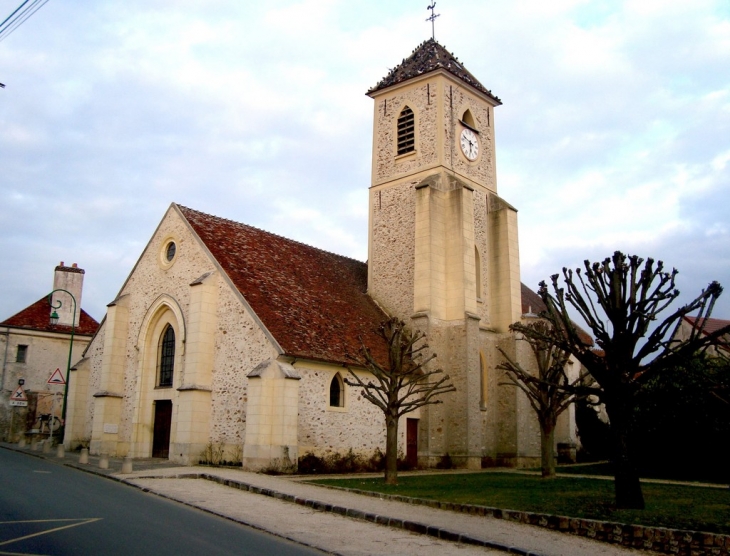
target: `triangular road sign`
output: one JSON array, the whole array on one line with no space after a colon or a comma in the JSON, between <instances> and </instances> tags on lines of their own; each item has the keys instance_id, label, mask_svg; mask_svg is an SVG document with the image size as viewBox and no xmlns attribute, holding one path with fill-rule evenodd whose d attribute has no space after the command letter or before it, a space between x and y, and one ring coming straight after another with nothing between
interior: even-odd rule
<instances>
[{"instance_id":1,"label":"triangular road sign","mask_svg":"<svg viewBox=\"0 0 730 556\"><path fill-rule=\"evenodd\" d=\"M62 385L67 384L59 368L57 368L48 380L47 383L53 385Z\"/></svg>"},{"instance_id":2,"label":"triangular road sign","mask_svg":"<svg viewBox=\"0 0 730 556\"><path fill-rule=\"evenodd\" d=\"M27 401L27 397L26 393L22 387L23 386L18 386L18 387L11 396L10 399L12 401Z\"/></svg>"}]
</instances>

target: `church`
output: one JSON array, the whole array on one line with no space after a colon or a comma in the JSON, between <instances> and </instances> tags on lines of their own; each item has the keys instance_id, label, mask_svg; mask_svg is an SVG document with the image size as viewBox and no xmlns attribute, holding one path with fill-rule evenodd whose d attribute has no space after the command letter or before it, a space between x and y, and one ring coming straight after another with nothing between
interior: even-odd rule
<instances>
[{"instance_id":1,"label":"church","mask_svg":"<svg viewBox=\"0 0 730 556\"><path fill-rule=\"evenodd\" d=\"M486 465L526 466L540 462L540 439L538 423L526 397L516 388L505 384L498 347L532 368L530 348L509 330L510 323L533 318L542 307L540 298L520 282L517 211L497 193L494 117L501 100L477 80L456 57L431 38L366 93L373 99L373 144L367 263L340 256L243 224L172 203L114 300L71 377L65 443L90 442L90 452L137 458L164 457L183 464L195 464L210 443L222 447L228 460L240 457L247 469L259 469L283 461L294 463L308 451L320 455L351 450L365 456L385 447L385 426L383 414L346 383L346 364L363 344L379 355L387 350L375 332L382 321L394 316L426 334L437 366L449 374L457 390L443 396L443 404L423 407L401 419L399 445L404 456L421 467L435 466L447 455L457 467L476 469ZM576 441L571 410L561 416L555 441L573 445Z\"/></svg>"}]
</instances>

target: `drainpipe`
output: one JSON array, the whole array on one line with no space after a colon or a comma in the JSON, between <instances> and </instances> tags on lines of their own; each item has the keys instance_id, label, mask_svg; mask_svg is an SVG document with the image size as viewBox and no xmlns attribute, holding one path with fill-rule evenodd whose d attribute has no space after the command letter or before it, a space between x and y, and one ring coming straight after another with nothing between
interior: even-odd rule
<instances>
[{"instance_id":1,"label":"drainpipe","mask_svg":"<svg viewBox=\"0 0 730 556\"><path fill-rule=\"evenodd\" d=\"M3 361L2 370L2 376L0 380L0 392L4 391L4 387L6 372L7 360L9 345L9 329L7 326L3 334L6 339Z\"/></svg>"}]
</instances>

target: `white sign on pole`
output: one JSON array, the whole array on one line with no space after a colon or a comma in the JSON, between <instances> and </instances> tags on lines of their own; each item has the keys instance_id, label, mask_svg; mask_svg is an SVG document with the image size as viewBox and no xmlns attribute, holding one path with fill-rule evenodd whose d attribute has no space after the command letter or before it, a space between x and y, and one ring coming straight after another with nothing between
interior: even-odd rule
<instances>
[{"instance_id":1,"label":"white sign on pole","mask_svg":"<svg viewBox=\"0 0 730 556\"><path fill-rule=\"evenodd\" d=\"M63 385L67 383L63 376L59 368L57 368L50 377L47 382L48 384L53 385Z\"/></svg>"}]
</instances>

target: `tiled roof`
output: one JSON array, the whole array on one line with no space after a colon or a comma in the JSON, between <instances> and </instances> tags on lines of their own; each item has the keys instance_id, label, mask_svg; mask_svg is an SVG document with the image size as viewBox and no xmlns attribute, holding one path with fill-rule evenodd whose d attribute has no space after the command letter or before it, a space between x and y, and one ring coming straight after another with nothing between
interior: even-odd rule
<instances>
[{"instance_id":1,"label":"tiled roof","mask_svg":"<svg viewBox=\"0 0 730 556\"><path fill-rule=\"evenodd\" d=\"M485 94L501 105L500 99L494 95L475 78L458 60L455 56L433 39L429 39L417 47L409 57L403 60L401 64L392 69L386 77L368 91L369 95L377 91L439 69L443 69L479 91Z\"/></svg>"},{"instance_id":2,"label":"tiled roof","mask_svg":"<svg viewBox=\"0 0 730 556\"><path fill-rule=\"evenodd\" d=\"M0 323L0 326L6 326L41 331L64 333L71 333L71 327L62 325L50 325L49 319L50 315L50 308L47 296L44 297L11 317ZM81 308L79 323L75 328L75 334L88 335L94 335L100 324Z\"/></svg>"},{"instance_id":3,"label":"tiled roof","mask_svg":"<svg viewBox=\"0 0 730 556\"><path fill-rule=\"evenodd\" d=\"M711 318L701 319L691 316L685 316L684 318L692 327L696 327L701 323L703 324L702 333L705 336L719 331L724 328L730 327L730 320ZM714 345L727 351L730 351L730 333L723 334L713 341Z\"/></svg>"},{"instance_id":4,"label":"tiled roof","mask_svg":"<svg viewBox=\"0 0 730 556\"><path fill-rule=\"evenodd\" d=\"M538 314L547 309L541 298L537 293L533 291L523 283L521 283L521 294L522 314Z\"/></svg>"},{"instance_id":5,"label":"tiled roof","mask_svg":"<svg viewBox=\"0 0 730 556\"><path fill-rule=\"evenodd\" d=\"M719 319L713 318L708 318L699 320L704 324L703 330L703 334L707 335L716 332L725 327L730 326L730 320ZM689 316L685 316L684 319L690 323L693 327L697 326L698 321L698 317Z\"/></svg>"},{"instance_id":6,"label":"tiled roof","mask_svg":"<svg viewBox=\"0 0 730 556\"><path fill-rule=\"evenodd\" d=\"M367 264L328 252L246 225L206 214L178 205L179 210L265 326L289 356L340 363L347 362L347 355L357 355L361 346L360 337L380 360L387 360L386 346L376 333L379 326L388 317L367 294Z\"/></svg>"},{"instance_id":7,"label":"tiled roof","mask_svg":"<svg viewBox=\"0 0 730 556\"><path fill-rule=\"evenodd\" d=\"M289 356L339 363L348 362L347 355L357 355L361 346L360 337L381 361L387 360L386 346L376 332L381 323L389 317L367 295L367 267L366 263L331 253L240 223L203 213L180 205L175 205L265 326ZM524 313L531 307L535 314L546 308L537 294L522 283L522 305Z\"/></svg>"}]
</instances>

